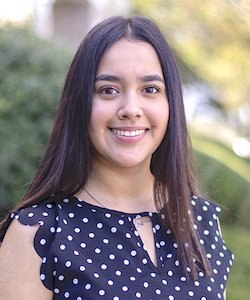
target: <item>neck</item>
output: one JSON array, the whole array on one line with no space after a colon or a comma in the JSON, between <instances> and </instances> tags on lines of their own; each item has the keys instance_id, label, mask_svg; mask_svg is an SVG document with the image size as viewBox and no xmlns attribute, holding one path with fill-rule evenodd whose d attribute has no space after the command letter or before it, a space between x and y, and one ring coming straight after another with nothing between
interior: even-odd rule
<instances>
[{"instance_id":1,"label":"neck","mask_svg":"<svg viewBox=\"0 0 250 300\"><path fill-rule=\"evenodd\" d=\"M94 198L90 199L89 195L83 191L78 197L97 205L101 205L107 208L128 212L156 211L153 195L154 178L150 171L149 167L145 168L140 167L136 168L122 168L115 169L107 168L104 166L100 166L96 163L93 164L91 172L85 188ZM96 198L97 203L93 203Z\"/></svg>"}]
</instances>

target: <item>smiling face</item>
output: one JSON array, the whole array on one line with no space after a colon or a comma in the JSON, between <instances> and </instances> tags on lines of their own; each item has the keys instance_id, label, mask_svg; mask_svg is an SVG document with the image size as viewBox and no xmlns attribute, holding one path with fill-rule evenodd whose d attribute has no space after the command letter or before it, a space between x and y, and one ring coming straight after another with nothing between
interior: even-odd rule
<instances>
[{"instance_id":1,"label":"smiling face","mask_svg":"<svg viewBox=\"0 0 250 300\"><path fill-rule=\"evenodd\" d=\"M97 70L95 81L95 88L93 96L93 102L89 133L94 150L93 157L94 162L98 162L110 166L131 168L140 165L150 167L150 163L152 155L162 141L167 127L169 112L168 104L162 70L160 64L157 54L153 47L148 43L140 41L130 41L125 39L121 39L113 44L106 52L101 60Z\"/></svg>"}]
</instances>

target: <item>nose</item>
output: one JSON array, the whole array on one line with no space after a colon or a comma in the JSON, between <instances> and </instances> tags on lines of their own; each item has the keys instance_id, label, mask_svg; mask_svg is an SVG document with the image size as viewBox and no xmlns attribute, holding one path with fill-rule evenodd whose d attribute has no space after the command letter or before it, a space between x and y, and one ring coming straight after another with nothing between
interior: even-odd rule
<instances>
[{"instance_id":1,"label":"nose","mask_svg":"<svg viewBox=\"0 0 250 300\"><path fill-rule=\"evenodd\" d=\"M121 100L120 105L118 112L118 118L122 120L123 119L135 120L135 119L139 118L143 115L143 111L141 102L139 98L141 97L135 93L129 93L123 96Z\"/></svg>"}]
</instances>

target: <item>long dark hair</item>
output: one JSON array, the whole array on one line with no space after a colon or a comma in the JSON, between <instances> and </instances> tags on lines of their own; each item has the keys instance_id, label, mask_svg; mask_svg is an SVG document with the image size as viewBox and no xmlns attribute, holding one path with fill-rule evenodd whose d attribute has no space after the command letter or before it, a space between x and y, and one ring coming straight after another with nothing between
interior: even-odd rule
<instances>
[{"instance_id":1,"label":"long dark hair","mask_svg":"<svg viewBox=\"0 0 250 300\"><path fill-rule=\"evenodd\" d=\"M145 41L153 46L158 55L163 73L170 112L168 126L164 139L153 155L151 163L151 171L155 178L154 193L156 205L165 215L165 219L175 236L178 246L178 253L184 270L189 266L192 271L188 274L195 279L197 275L197 268L192 258L196 258L203 269L209 274L209 264L204 252L200 246L198 234L194 229L190 199L192 195L196 193L196 184L190 157L191 153L184 110L180 78L174 57L164 37L156 25L150 19L140 16L135 16L127 19L123 17L112 17L100 23L91 30L80 45L74 57L68 72L55 122L44 157L41 162L35 177L22 200L16 208L24 207L28 205L51 201L51 197L60 198L81 192L88 178L91 167L91 151L89 135L89 128L95 77L98 65L105 52L113 43L122 38Z\"/></svg>"}]
</instances>

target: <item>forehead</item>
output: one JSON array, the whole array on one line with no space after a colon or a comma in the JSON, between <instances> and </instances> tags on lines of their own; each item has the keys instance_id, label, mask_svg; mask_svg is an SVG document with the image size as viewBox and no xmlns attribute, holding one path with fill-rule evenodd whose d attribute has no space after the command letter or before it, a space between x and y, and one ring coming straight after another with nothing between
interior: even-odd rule
<instances>
[{"instance_id":1,"label":"forehead","mask_svg":"<svg viewBox=\"0 0 250 300\"><path fill-rule=\"evenodd\" d=\"M160 62L157 53L151 44L143 41L133 40L129 40L124 38L117 41L112 45L107 50L104 54L98 66L97 73L109 71L119 71L133 70L139 72L141 71L146 72L155 72L162 73Z\"/></svg>"}]
</instances>

